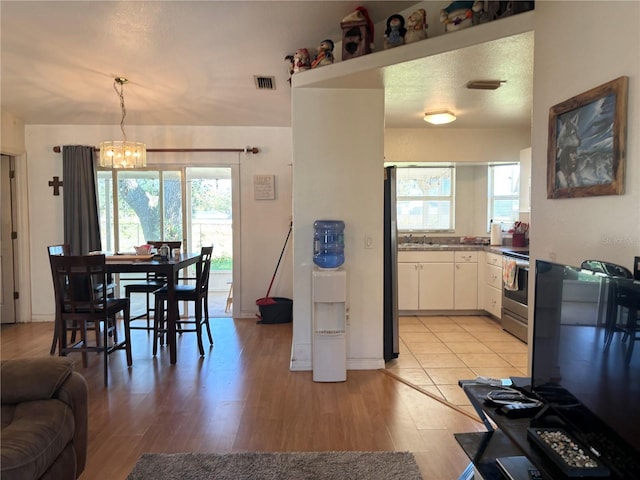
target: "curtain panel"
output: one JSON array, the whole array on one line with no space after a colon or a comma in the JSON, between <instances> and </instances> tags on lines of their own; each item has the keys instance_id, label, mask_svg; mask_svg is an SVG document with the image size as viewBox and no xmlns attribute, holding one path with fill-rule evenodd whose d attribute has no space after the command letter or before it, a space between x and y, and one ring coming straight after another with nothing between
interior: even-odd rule
<instances>
[{"instance_id":1,"label":"curtain panel","mask_svg":"<svg viewBox=\"0 0 640 480\"><path fill-rule=\"evenodd\" d=\"M63 176L64 186L63 190L64 222L64 240L71 246L71 255L85 255L92 251L101 250L101 243L96 188L95 151L94 146L77 146L63 146Z\"/></svg>"}]
</instances>

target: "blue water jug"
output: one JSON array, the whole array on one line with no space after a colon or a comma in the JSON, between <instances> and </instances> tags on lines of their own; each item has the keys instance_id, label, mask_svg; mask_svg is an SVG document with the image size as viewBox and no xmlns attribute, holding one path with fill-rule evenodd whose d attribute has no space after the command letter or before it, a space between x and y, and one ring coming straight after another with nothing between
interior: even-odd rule
<instances>
[{"instance_id":1,"label":"blue water jug","mask_svg":"<svg viewBox=\"0 0 640 480\"><path fill-rule=\"evenodd\" d=\"M325 268L336 268L344 263L344 229L345 225L343 221L335 220L318 220L314 222L314 244L313 261L318 267Z\"/></svg>"}]
</instances>

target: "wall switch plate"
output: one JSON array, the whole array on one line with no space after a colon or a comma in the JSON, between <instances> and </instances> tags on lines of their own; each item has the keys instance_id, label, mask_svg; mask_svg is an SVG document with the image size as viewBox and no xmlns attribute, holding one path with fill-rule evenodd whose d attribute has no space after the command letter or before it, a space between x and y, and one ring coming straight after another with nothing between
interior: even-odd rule
<instances>
[{"instance_id":1,"label":"wall switch plate","mask_svg":"<svg viewBox=\"0 0 640 480\"><path fill-rule=\"evenodd\" d=\"M368 235L365 235L364 240L364 248L367 249L372 249L373 247L373 240L372 236Z\"/></svg>"}]
</instances>

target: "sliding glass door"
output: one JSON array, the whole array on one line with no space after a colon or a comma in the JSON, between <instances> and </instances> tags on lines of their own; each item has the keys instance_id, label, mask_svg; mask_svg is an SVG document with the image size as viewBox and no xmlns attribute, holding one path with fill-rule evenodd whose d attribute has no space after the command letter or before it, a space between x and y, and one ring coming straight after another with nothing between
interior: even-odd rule
<instances>
[{"instance_id":1,"label":"sliding glass door","mask_svg":"<svg viewBox=\"0 0 640 480\"><path fill-rule=\"evenodd\" d=\"M104 251L119 252L134 252L134 247L155 240L182 240L183 251L196 252L203 246L214 245L210 283L210 291L219 295L210 295L210 309L213 315L219 316L231 313L226 303L231 289L233 265L233 178L232 167L190 167L125 170L98 170L98 190L102 247Z\"/></svg>"}]
</instances>

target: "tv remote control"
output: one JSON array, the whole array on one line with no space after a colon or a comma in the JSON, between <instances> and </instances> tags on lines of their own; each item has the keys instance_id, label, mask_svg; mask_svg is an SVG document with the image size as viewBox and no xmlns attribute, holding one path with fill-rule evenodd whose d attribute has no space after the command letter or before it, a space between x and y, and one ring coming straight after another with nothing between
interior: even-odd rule
<instances>
[{"instance_id":1,"label":"tv remote control","mask_svg":"<svg viewBox=\"0 0 640 480\"><path fill-rule=\"evenodd\" d=\"M478 376L475 380L476 383L499 387L506 386L510 386L511 382L508 380L487 377L485 376Z\"/></svg>"},{"instance_id":2,"label":"tv remote control","mask_svg":"<svg viewBox=\"0 0 640 480\"><path fill-rule=\"evenodd\" d=\"M519 418L526 417L530 416L538 410L539 410L540 406L538 403L515 403L511 404L505 405L500 408L499 411L509 418Z\"/></svg>"}]
</instances>

